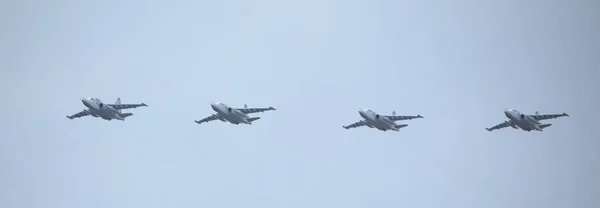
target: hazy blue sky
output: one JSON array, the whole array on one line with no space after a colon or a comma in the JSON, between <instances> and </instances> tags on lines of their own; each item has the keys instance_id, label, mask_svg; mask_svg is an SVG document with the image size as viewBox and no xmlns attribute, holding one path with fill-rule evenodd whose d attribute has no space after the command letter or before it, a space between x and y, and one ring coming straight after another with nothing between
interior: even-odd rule
<instances>
[{"instance_id":1,"label":"hazy blue sky","mask_svg":"<svg viewBox=\"0 0 600 208\"><path fill-rule=\"evenodd\" d=\"M3 101L0 122L0 208L141 208L168 207L347 208L382 207L525 208L600 208L600 142L598 137L600 58L600 2L593 0L402 1L308 0L286 1L135 1L17 0L0 2L0 83ZM95 96L110 104L119 96L124 103L147 103L151 107L126 110L135 114L124 122L87 117L71 121L64 117L84 109L80 97ZM526 132L510 129L488 132L484 129L505 121L503 108L515 108L525 113L569 113L571 117L547 121L555 125L542 132ZM252 126L215 122L199 125L193 122L214 113L208 103L220 101L235 107L276 107L278 111L264 113ZM370 108L382 114L423 115L425 119L406 121L410 125L399 132L381 132L367 127L346 130L341 127L360 120L357 108Z\"/></svg>"}]
</instances>

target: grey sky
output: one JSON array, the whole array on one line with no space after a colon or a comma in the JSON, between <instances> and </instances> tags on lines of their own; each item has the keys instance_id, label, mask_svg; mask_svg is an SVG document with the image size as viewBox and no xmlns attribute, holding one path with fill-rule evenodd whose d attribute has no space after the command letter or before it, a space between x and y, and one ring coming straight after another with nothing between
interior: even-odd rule
<instances>
[{"instance_id":1,"label":"grey sky","mask_svg":"<svg viewBox=\"0 0 600 208\"><path fill-rule=\"evenodd\" d=\"M26 0L0 2L0 88L3 95L0 146L0 207L12 208L197 207L346 207L382 207L529 208L600 207L600 160L596 130L598 122L600 63L600 4L594 0L408 1L299 0L295 1L46 1ZM85 117L74 121L63 117L83 109L80 97L94 96L112 104L118 96L125 103L145 102L151 106L127 111L135 114L124 122ZM483 128L504 122L503 108L515 108L526 113L569 113L571 117L548 121L554 125L543 132L526 132L510 129L488 132ZM199 125L192 122L212 114L209 103L219 101L235 107L276 107L278 111L264 113L252 126L215 122ZM408 127L393 133L364 128L345 130L340 126L359 121L358 108L370 108L382 114L423 115L425 119L407 121Z\"/></svg>"}]
</instances>

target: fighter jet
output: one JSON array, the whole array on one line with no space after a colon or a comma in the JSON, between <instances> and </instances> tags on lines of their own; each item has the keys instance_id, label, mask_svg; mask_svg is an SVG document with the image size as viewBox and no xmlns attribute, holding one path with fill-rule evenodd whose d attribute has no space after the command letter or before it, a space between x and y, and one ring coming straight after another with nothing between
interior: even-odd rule
<instances>
[{"instance_id":1,"label":"fighter jet","mask_svg":"<svg viewBox=\"0 0 600 208\"><path fill-rule=\"evenodd\" d=\"M217 119L223 122L229 122L233 124L239 125L240 123L247 124L251 125L253 121L260 119L260 117L250 117L246 114L269 111L272 110L277 110L273 107L263 108L248 108L247 105L244 105L244 108L232 108L220 102L215 103L211 104L212 109L217 113L210 116L200 120L194 121L199 124Z\"/></svg>"},{"instance_id":2,"label":"fighter jet","mask_svg":"<svg viewBox=\"0 0 600 208\"><path fill-rule=\"evenodd\" d=\"M523 114L516 110L512 109L505 109L504 112L505 116L509 119L503 123L497 125L490 128L486 128L486 130L491 131L507 127L511 127L515 129L521 129L528 132L532 130L541 131L546 128L553 124L543 124L539 121L547 119L552 119L566 116L570 116L566 113L560 114L554 114L540 115L536 110L535 115L529 115Z\"/></svg>"},{"instance_id":3,"label":"fighter jet","mask_svg":"<svg viewBox=\"0 0 600 208\"><path fill-rule=\"evenodd\" d=\"M138 104L121 104L120 98L117 98L115 104L104 104L100 99L93 97L86 98L81 98L82 103L88 108L80 112L70 116L66 116L70 119L79 118L85 116L90 115L94 117L99 117L105 120L109 121L113 119L124 121L125 118L134 114L130 113L122 113L121 110L125 109L141 107L142 106L148 106L144 103Z\"/></svg>"},{"instance_id":4,"label":"fighter jet","mask_svg":"<svg viewBox=\"0 0 600 208\"><path fill-rule=\"evenodd\" d=\"M407 124L396 124L395 121L404 120L409 120L419 118L424 118L420 115L414 116L396 116L395 111L389 116L381 115L369 109L359 110L358 109L359 115L365 119L347 126L343 126L344 129L354 128L362 126L367 126L371 128L375 128L382 131L389 131L387 130L395 131L399 131L399 129L408 126Z\"/></svg>"}]
</instances>

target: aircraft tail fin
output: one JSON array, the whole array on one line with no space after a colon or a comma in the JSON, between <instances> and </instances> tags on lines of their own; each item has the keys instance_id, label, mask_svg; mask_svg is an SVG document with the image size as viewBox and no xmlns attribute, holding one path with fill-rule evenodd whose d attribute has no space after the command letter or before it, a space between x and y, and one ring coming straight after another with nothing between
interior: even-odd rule
<instances>
[{"instance_id":1,"label":"aircraft tail fin","mask_svg":"<svg viewBox=\"0 0 600 208\"><path fill-rule=\"evenodd\" d=\"M403 128L409 126L406 124L401 124L399 125L395 125L395 128L398 129Z\"/></svg>"},{"instance_id":2,"label":"aircraft tail fin","mask_svg":"<svg viewBox=\"0 0 600 208\"><path fill-rule=\"evenodd\" d=\"M128 117L133 115L133 113L119 113L119 117L123 118L124 120L127 116Z\"/></svg>"},{"instance_id":3,"label":"aircraft tail fin","mask_svg":"<svg viewBox=\"0 0 600 208\"><path fill-rule=\"evenodd\" d=\"M252 117L247 119L248 122L252 122L256 120L260 119L260 117Z\"/></svg>"},{"instance_id":4,"label":"aircraft tail fin","mask_svg":"<svg viewBox=\"0 0 600 208\"><path fill-rule=\"evenodd\" d=\"M115 102L115 105L120 105L121 103L120 97L118 97ZM120 110L116 110L120 113L122 111Z\"/></svg>"},{"instance_id":5,"label":"aircraft tail fin","mask_svg":"<svg viewBox=\"0 0 600 208\"><path fill-rule=\"evenodd\" d=\"M540 127L538 128L542 129L546 128L552 125L553 124L543 124L538 126Z\"/></svg>"}]
</instances>

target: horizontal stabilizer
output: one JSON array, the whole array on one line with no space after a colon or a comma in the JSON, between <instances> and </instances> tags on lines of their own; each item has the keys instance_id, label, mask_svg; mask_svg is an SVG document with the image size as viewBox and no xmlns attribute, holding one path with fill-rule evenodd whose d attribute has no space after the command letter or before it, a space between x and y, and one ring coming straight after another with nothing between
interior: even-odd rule
<instances>
[{"instance_id":1,"label":"horizontal stabilizer","mask_svg":"<svg viewBox=\"0 0 600 208\"><path fill-rule=\"evenodd\" d=\"M119 118L120 117L124 119L125 118L133 115L133 113L123 113L119 114Z\"/></svg>"},{"instance_id":2,"label":"horizontal stabilizer","mask_svg":"<svg viewBox=\"0 0 600 208\"><path fill-rule=\"evenodd\" d=\"M256 120L260 119L260 117L252 117L247 119L248 122L252 122Z\"/></svg>"},{"instance_id":3,"label":"horizontal stabilizer","mask_svg":"<svg viewBox=\"0 0 600 208\"><path fill-rule=\"evenodd\" d=\"M538 128L542 129L546 128L552 125L553 124L543 124L538 126L540 127Z\"/></svg>"},{"instance_id":4,"label":"horizontal stabilizer","mask_svg":"<svg viewBox=\"0 0 600 208\"><path fill-rule=\"evenodd\" d=\"M401 125L396 125L395 128L398 129L408 126L407 124L399 124Z\"/></svg>"}]
</instances>

